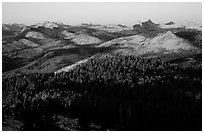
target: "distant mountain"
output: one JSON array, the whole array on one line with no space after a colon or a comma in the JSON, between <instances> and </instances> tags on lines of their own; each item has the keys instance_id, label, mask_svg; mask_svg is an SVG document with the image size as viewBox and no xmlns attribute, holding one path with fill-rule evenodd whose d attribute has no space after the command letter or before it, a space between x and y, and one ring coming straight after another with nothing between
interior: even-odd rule
<instances>
[{"instance_id":1,"label":"distant mountain","mask_svg":"<svg viewBox=\"0 0 204 133\"><path fill-rule=\"evenodd\" d=\"M53 22L45 21L47 22L36 24L38 25L34 28L38 28L40 26L45 28L49 28L53 29L54 28L58 28L58 24L57 24Z\"/></svg>"},{"instance_id":2,"label":"distant mountain","mask_svg":"<svg viewBox=\"0 0 204 133\"><path fill-rule=\"evenodd\" d=\"M119 52L131 54L136 55L144 55L151 52L151 53L155 55L155 53L160 53L162 52L163 54L174 53L178 53L182 51L182 50L189 51L193 51L193 50L201 52L198 48L192 45L183 39L178 37L170 31L167 32L158 34L156 37L152 38L148 38L141 35L138 35L123 37L111 40L100 45L97 47L112 47L123 48L119 50L116 50Z\"/></svg>"},{"instance_id":3,"label":"distant mountain","mask_svg":"<svg viewBox=\"0 0 204 133\"><path fill-rule=\"evenodd\" d=\"M6 38L17 36L22 30L27 28L27 26L22 24L18 24L16 23L14 24L2 24L2 37L3 39Z\"/></svg>"},{"instance_id":4,"label":"distant mountain","mask_svg":"<svg viewBox=\"0 0 204 133\"><path fill-rule=\"evenodd\" d=\"M165 25L172 25L176 24L172 21L170 22L165 23Z\"/></svg>"},{"instance_id":5,"label":"distant mountain","mask_svg":"<svg viewBox=\"0 0 204 133\"><path fill-rule=\"evenodd\" d=\"M62 28L70 27L68 26L70 25L66 25L60 22L54 22L46 21L44 22L31 25L30 26L30 27L35 28L39 28L40 27L49 29Z\"/></svg>"},{"instance_id":6,"label":"distant mountain","mask_svg":"<svg viewBox=\"0 0 204 133\"><path fill-rule=\"evenodd\" d=\"M90 44L98 44L102 42L99 38L91 36L87 34L83 33L73 33L69 32L66 30L62 31L61 33L65 36L64 39L70 39L77 44L81 45Z\"/></svg>"},{"instance_id":7,"label":"distant mountain","mask_svg":"<svg viewBox=\"0 0 204 133\"><path fill-rule=\"evenodd\" d=\"M104 26L100 25L87 25L88 28L90 28L106 31L112 33L117 32L130 30L133 28L130 27L118 24L119 25L115 25L111 24L113 25L102 25Z\"/></svg>"},{"instance_id":8,"label":"distant mountain","mask_svg":"<svg viewBox=\"0 0 204 133\"><path fill-rule=\"evenodd\" d=\"M28 26L24 25L25 24L19 24L16 23L12 24L3 24L2 26L2 30L6 30L15 31L20 31L24 28Z\"/></svg>"},{"instance_id":9,"label":"distant mountain","mask_svg":"<svg viewBox=\"0 0 204 133\"><path fill-rule=\"evenodd\" d=\"M145 35L143 36L151 37L155 37L158 33L162 33L164 30L158 26L160 25L158 24L153 23L151 20L149 20L145 22L141 22L138 24L133 25L134 30L135 30L141 34Z\"/></svg>"},{"instance_id":10,"label":"distant mountain","mask_svg":"<svg viewBox=\"0 0 204 133\"><path fill-rule=\"evenodd\" d=\"M188 21L190 22L184 21L186 22L177 22L179 23L169 22L164 24L160 24L159 26L164 29L175 28L180 28L191 29L195 29L201 31L202 29L202 24L193 22Z\"/></svg>"}]
</instances>

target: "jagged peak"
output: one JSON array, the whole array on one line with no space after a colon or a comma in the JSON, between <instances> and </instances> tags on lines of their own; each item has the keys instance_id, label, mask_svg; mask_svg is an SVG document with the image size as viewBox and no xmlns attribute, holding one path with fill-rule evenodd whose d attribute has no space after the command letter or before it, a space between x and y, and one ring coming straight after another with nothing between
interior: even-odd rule
<instances>
[{"instance_id":1,"label":"jagged peak","mask_svg":"<svg viewBox=\"0 0 204 133\"><path fill-rule=\"evenodd\" d=\"M153 23L150 19L146 22Z\"/></svg>"},{"instance_id":2,"label":"jagged peak","mask_svg":"<svg viewBox=\"0 0 204 133\"><path fill-rule=\"evenodd\" d=\"M172 32L170 31L166 31L168 32L160 33L155 37L153 38L156 39L161 39L162 40L166 38L176 38L177 36Z\"/></svg>"},{"instance_id":3,"label":"jagged peak","mask_svg":"<svg viewBox=\"0 0 204 133\"><path fill-rule=\"evenodd\" d=\"M144 24L157 25L159 25L153 22L151 22L153 21L149 19L149 20L141 22L142 21L138 21L135 25L132 25L135 26L137 25L138 26L143 26Z\"/></svg>"},{"instance_id":4,"label":"jagged peak","mask_svg":"<svg viewBox=\"0 0 204 133\"><path fill-rule=\"evenodd\" d=\"M54 22L48 21L46 21L42 23L38 23L35 27L36 28L42 26L42 27L49 28L53 29L54 27L58 27L58 24Z\"/></svg>"},{"instance_id":5,"label":"jagged peak","mask_svg":"<svg viewBox=\"0 0 204 133\"><path fill-rule=\"evenodd\" d=\"M171 25L176 24L172 21L165 23L165 25Z\"/></svg>"}]
</instances>

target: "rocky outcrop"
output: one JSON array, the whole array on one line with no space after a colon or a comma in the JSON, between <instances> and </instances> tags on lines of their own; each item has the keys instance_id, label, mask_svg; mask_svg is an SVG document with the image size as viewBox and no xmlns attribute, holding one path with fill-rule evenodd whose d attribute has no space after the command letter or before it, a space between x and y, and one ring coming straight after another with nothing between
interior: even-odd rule
<instances>
[{"instance_id":1,"label":"rocky outcrop","mask_svg":"<svg viewBox=\"0 0 204 133\"><path fill-rule=\"evenodd\" d=\"M58 26L56 23L47 21L46 22L37 24L35 27L36 28L41 27L53 29L53 28L57 28Z\"/></svg>"},{"instance_id":2,"label":"rocky outcrop","mask_svg":"<svg viewBox=\"0 0 204 133\"><path fill-rule=\"evenodd\" d=\"M31 31L27 33L26 36L27 37L29 38L30 36L32 38L42 40L40 39L45 39L44 35L41 33L33 31Z\"/></svg>"},{"instance_id":3,"label":"rocky outcrop","mask_svg":"<svg viewBox=\"0 0 204 133\"><path fill-rule=\"evenodd\" d=\"M159 26L159 25L154 23L150 20L146 21L148 22L142 22L138 24L134 25L133 24L133 29L141 34L143 34L145 36L150 37L154 37L159 33L163 32L163 31Z\"/></svg>"},{"instance_id":4,"label":"rocky outcrop","mask_svg":"<svg viewBox=\"0 0 204 133\"><path fill-rule=\"evenodd\" d=\"M165 25L171 25L176 24L172 21L170 22L165 23Z\"/></svg>"},{"instance_id":5,"label":"rocky outcrop","mask_svg":"<svg viewBox=\"0 0 204 133\"><path fill-rule=\"evenodd\" d=\"M124 31L128 30L132 30L132 28L130 27L118 24L119 25L115 25L111 24L113 25L87 25L88 28L96 29L109 32L111 33Z\"/></svg>"}]
</instances>

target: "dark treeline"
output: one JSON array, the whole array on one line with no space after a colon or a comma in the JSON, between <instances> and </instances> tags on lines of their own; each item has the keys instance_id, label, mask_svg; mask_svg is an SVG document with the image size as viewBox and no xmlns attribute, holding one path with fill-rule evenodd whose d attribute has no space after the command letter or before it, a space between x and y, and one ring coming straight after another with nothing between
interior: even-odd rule
<instances>
[{"instance_id":1,"label":"dark treeline","mask_svg":"<svg viewBox=\"0 0 204 133\"><path fill-rule=\"evenodd\" d=\"M184 31L180 31L175 33L178 37L180 37L189 41L194 45L200 48L202 48L202 32L201 31L193 30L188 30Z\"/></svg>"},{"instance_id":2,"label":"dark treeline","mask_svg":"<svg viewBox=\"0 0 204 133\"><path fill-rule=\"evenodd\" d=\"M56 115L61 115L72 118L78 118L81 130L89 130L92 122L100 125L102 130L112 129L113 130L202 130L202 80L201 78L202 74L201 69L195 68L181 68L177 66L172 66L165 62L154 60L138 58L131 56L114 55L108 54L106 55L99 55L82 65L77 67L71 71L66 73L50 74L42 74L38 73L32 74L17 74L4 78L2 84L3 102L3 121L9 117L13 117L23 122L24 126L24 130L52 130L54 121Z\"/></svg>"}]
</instances>

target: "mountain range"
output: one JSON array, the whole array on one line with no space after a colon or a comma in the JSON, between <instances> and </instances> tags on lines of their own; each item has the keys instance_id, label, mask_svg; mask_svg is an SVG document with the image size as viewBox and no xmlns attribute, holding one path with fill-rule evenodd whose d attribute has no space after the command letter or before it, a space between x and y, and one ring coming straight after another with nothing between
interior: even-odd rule
<instances>
[{"instance_id":1,"label":"mountain range","mask_svg":"<svg viewBox=\"0 0 204 133\"><path fill-rule=\"evenodd\" d=\"M29 73L38 72L42 73L68 71L76 66L82 64L97 54L103 54L112 53L130 55L139 56L143 58L158 58L164 61L169 62L173 65L179 65L183 67L195 66L196 67L201 67L202 47L202 26L195 23L182 23L180 24L172 22L161 24L157 24L150 20L137 23L131 27L119 24L111 25L88 24L84 23L80 25L74 26L61 23L45 21L45 22L31 25L17 24L2 24L2 56L3 74L8 74L18 72L24 72Z\"/></svg>"},{"instance_id":2,"label":"mountain range","mask_svg":"<svg viewBox=\"0 0 204 133\"><path fill-rule=\"evenodd\" d=\"M82 24L73 26L57 22L45 22L31 25L17 24L3 24L2 27L2 97L2 130L42 130L75 131L82 130L129 131L133 130L146 131L189 131L202 130L202 26L195 23L187 23L179 24L172 21L162 24L157 24L148 19L148 21L135 23L132 27L119 24L102 25L96 24Z\"/></svg>"}]
</instances>

